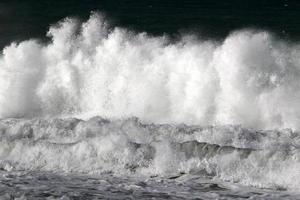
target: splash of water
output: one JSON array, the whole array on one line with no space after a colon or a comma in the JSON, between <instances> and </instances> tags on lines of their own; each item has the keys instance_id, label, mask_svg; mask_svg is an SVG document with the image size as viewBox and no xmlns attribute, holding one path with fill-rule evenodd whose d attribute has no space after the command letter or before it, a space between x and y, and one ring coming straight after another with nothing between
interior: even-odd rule
<instances>
[{"instance_id":1,"label":"splash of water","mask_svg":"<svg viewBox=\"0 0 300 200\"><path fill-rule=\"evenodd\" d=\"M46 116L81 115L92 116L97 115L116 118L135 116L145 121L161 123L180 123L204 125L215 124L241 124L247 127L262 128L288 128L299 129L300 125L300 67L300 46L276 39L270 33L262 31L244 30L232 33L223 42L195 40L192 36L187 35L177 42L171 42L167 36L157 37L152 37L144 33L134 33L125 29L109 26L104 17L98 14L92 14L87 22L81 23L73 19L67 19L50 28L48 35L51 39L51 43L43 44L35 40L30 40L12 44L3 49L3 53L0 58L0 117L42 117Z\"/></svg>"}]
</instances>

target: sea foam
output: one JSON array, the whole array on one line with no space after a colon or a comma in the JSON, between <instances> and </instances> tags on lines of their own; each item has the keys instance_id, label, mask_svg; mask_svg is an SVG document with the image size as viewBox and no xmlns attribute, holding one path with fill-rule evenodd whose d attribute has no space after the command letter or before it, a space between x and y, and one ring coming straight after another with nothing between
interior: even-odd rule
<instances>
[{"instance_id":1,"label":"sea foam","mask_svg":"<svg viewBox=\"0 0 300 200\"><path fill-rule=\"evenodd\" d=\"M112 174L116 176L144 176L149 177L157 176L162 178L176 176L184 174L217 179L252 186L264 188L296 190L300 189L299 171L300 163L300 134L291 130L271 131L260 131L242 128L241 126L219 126L207 127L163 124L159 125L143 123L136 118L132 118L120 120L108 120L99 117L95 117L85 121L73 118L61 119L6 119L0 121L0 169L8 171L24 170L29 171L48 171L56 173L80 173L96 175L100 174Z\"/></svg>"},{"instance_id":2,"label":"sea foam","mask_svg":"<svg viewBox=\"0 0 300 200\"><path fill-rule=\"evenodd\" d=\"M222 41L202 40L187 34L175 41L166 35L154 37L146 33L138 33L122 28L111 26L101 14L93 13L88 21L83 23L75 19L68 18L50 27L47 36L52 40L46 44L34 39L12 44L4 48L0 57L0 129L0 168L7 171L14 170L26 170L60 172L130 174L152 176L165 176L177 174L195 174L253 186L296 190L300 189L299 175L300 119L300 45L278 39L269 32L252 30L241 30L233 32Z\"/></svg>"},{"instance_id":3,"label":"sea foam","mask_svg":"<svg viewBox=\"0 0 300 200\"><path fill-rule=\"evenodd\" d=\"M12 44L4 48L0 60L0 117L33 117L70 116L85 116L89 117L97 115L110 118L137 117L147 122L164 123L181 123L203 125L241 124L246 127L266 129L281 128L300 129L300 108L299 104L300 96L300 48L298 44L282 41L265 31L241 30L232 33L222 41L205 40L197 39L190 35L186 35L177 41L172 41L168 36L154 37L144 33L138 33L122 28L110 26L102 15L93 13L88 21L82 23L74 19L68 18L50 27L47 35L51 38L51 42L44 44L34 39Z\"/></svg>"}]
</instances>

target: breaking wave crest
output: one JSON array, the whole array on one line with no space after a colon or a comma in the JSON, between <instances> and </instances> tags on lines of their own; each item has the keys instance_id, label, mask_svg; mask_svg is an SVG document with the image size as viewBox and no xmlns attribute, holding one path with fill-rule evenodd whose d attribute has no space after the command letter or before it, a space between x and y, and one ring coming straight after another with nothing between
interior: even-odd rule
<instances>
[{"instance_id":1,"label":"breaking wave crest","mask_svg":"<svg viewBox=\"0 0 300 200\"><path fill-rule=\"evenodd\" d=\"M186 35L177 41L173 41L166 36L156 37L150 36L146 33L137 33L121 28L110 26L102 15L94 13L87 22L82 23L74 19L68 18L49 28L48 36L52 40L46 44L34 39L12 44L4 48L0 58L0 129L0 169L5 170L43 170L60 172L133 174L166 176L173 174L187 173L219 178L223 180L261 187L300 189L300 175L300 135L298 131L300 127L300 45L279 40L266 31L244 30L234 32L222 41L204 40L197 39L191 35Z\"/></svg>"},{"instance_id":2,"label":"breaking wave crest","mask_svg":"<svg viewBox=\"0 0 300 200\"><path fill-rule=\"evenodd\" d=\"M241 124L246 127L267 129L278 128L286 128L299 129L300 123L300 76L300 46L276 39L270 33L262 31L244 30L232 33L222 42L195 39L192 35L183 36L178 42L172 42L167 36L157 37L152 37L144 33L135 33L122 28L109 26L105 18L98 14L92 14L89 20L83 23L69 18L51 27L47 35L51 38L51 43L43 44L35 40L30 40L12 44L4 48L0 60L0 118L19 117L70 116L84 116L89 117L98 115L110 118L118 118L135 116L147 122L166 123L181 123L203 125Z\"/></svg>"},{"instance_id":3,"label":"breaking wave crest","mask_svg":"<svg viewBox=\"0 0 300 200\"><path fill-rule=\"evenodd\" d=\"M221 126L207 127L163 124L159 125L142 123L136 117L122 120L109 120L98 117L94 117L86 121L73 118L61 119L6 119L0 121L0 167L4 170L42 170L58 172L101 173L128 174L139 174L149 176L165 176L183 173L187 173L219 178L223 180L237 182L248 185L263 187L295 189L300 189L299 175L300 160L300 134L291 130L273 131L257 131L250 129L245 129L238 126Z\"/></svg>"}]
</instances>

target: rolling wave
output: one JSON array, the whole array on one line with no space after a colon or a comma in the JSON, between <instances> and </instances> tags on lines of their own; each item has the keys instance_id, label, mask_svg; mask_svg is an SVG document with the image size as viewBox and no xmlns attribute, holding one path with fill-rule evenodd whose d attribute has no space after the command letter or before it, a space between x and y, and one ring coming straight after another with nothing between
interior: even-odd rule
<instances>
[{"instance_id":1,"label":"rolling wave","mask_svg":"<svg viewBox=\"0 0 300 200\"><path fill-rule=\"evenodd\" d=\"M261 187L300 189L300 182L294 177L300 177L298 171L300 155L300 134L291 130L271 131L260 131L242 128L238 126L218 126L208 127L162 124L146 124L135 118L119 120L109 120L97 117L86 120L80 120L75 118L57 119L6 119L0 121L0 165L2 170L37 170L59 172L70 172L95 174L112 173L116 175L131 174L151 176L167 176L186 173L218 178L228 181L238 182L243 184Z\"/></svg>"}]
</instances>

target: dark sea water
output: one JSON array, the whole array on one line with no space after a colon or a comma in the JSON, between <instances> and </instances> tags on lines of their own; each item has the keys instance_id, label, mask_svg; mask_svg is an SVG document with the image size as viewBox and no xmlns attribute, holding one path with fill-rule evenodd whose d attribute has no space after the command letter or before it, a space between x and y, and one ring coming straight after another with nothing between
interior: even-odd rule
<instances>
[{"instance_id":1,"label":"dark sea water","mask_svg":"<svg viewBox=\"0 0 300 200\"><path fill-rule=\"evenodd\" d=\"M45 199L75 200L80 199L300 199L300 1L294 0L135 0L0 0L0 199L18 200Z\"/></svg>"}]
</instances>

